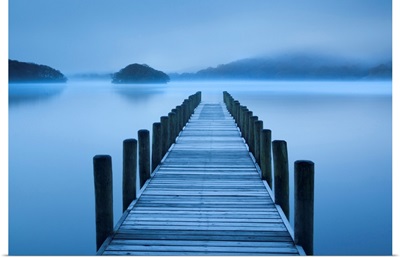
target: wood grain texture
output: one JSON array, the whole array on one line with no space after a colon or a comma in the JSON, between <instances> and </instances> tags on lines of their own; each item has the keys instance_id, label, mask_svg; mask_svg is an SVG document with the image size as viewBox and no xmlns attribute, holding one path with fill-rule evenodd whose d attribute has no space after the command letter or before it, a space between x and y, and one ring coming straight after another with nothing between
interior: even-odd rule
<instances>
[{"instance_id":1,"label":"wood grain texture","mask_svg":"<svg viewBox=\"0 0 400 258\"><path fill-rule=\"evenodd\" d=\"M238 129L232 117L222 103L201 103L195 111L172 147L167 156L161 163L137 201L130 211L123 223L117 228L109 244L102 249L102 255L247 255L300 255L277 209L263 183Z\"/></svg>"}]
</instances>

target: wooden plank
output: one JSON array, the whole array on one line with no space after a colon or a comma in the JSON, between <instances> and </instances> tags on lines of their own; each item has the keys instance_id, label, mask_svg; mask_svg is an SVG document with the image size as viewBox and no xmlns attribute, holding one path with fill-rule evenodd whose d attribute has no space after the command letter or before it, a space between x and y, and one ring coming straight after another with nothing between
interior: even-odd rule
<instances>
[{"instance_id":1,"label":"wooden plank","mask_svg":"<svg viewBox=\"0 0 400 258\"><path fill-rule=\"evenodd\" d=\"M169 226L177 228L181 228L181 226L186 227L196 228L209 227L213 227L213 229L217 229L219 227L228 227L236 230L236 228L243 228L250 229L253 227L259 227L260 229L264 228L275 228L279 229L286 228L282 224L282 220L278 220L267 222L245 222L223 221L190 221L156 221L134 220L126 220L122 226L133 227L137 228L136 226Z\"/></svg>"},{"instance_id":2,"label":"wooden plank","mask_svg":"<svg viewBox=\"0 0 400 258\"><path fill-rule=\"evenodd\" d=\"M186 230L212 230L229 231L233 231L237 232L242 231L252 231L253 233L258 231L262 232L269 231L273 232L278 231L286 231L286 227L282 226L282 224L278 224L269 226L270 225L264 225L263 227L253 226L255 227L247 226L242 227L238 226L236 227L230 226L215 226L211 225L191 226L180 226L158 225L130 225L124 224L120 226L120 229L129 230Z\"/></svg>"},{"instance_id":3,"label":"wooden plank","mask_svg":"<svg viewBox=\"0 0 400 258\"><path fill-rule=\"evenodd\" d=\"M247 238L248 237L252 238L257 236L260 237L265 237L269 236L278 237L287 237L291 238L288 232L279 230L275 231L265 230L256 231L250 230L242 230L238 231L232 230L199 229L165 229L157 228L145 230L146 229L126 229L120 228L117 234L122 234L125 236L119 238L125 238L134 237L140 235L155 235L158 237L165 235L170 235L176 237L180 235L188 237L196 235L207 236L205 237L214 236L219 236L222 242L227 236L232 236L235 238L239 239L243 237Z\"/></svg>"},{"instance_id":4,"label":"wooden plank","mask_svg":"<svg viewBox=\"0 0 400 258\"><path fill-rule=\"evenodd\" d=\"M159 252L144 251L140 252L132 251L106 251L102 254L106 255L110 255L114 256L119 255L125 256L129 255L140 256L208 256L212 255L225 256L249 256L251 255L258 256L262 254L254 253L250 253L228 252L218 252L220 253L212 252L167 252L163 251ZM285 256L289 255L290 254L283 253L265 253L261 255L265 255L276 256L282 255L280 256Z\"/></svg>"},{"instance_id":5,"label":"wooden plank","mask_svg":"<svg viewBox=\"0 0 400 258\"><path fill-rule=\"evenodd\" d=\"M185 234L168 234L168 232L164 232L156 231L156 233L151 233L150 229L145 232L143 231L131 231L136 233L134 234L128 233L127 235L122 229L121 232L114 235L113 240L114 241L119 239L124 240L138 239L143 240L170 240L177 241L181 240L200 241L218 241L225 242L229 241L250 242L254 241L267 242L289 242L293 243L293 239L289 236L274 235L256 234L247 235L235 234L227 234L223 233L217 234L196 234L189 232L185 232Z\"/></svg>"},{"instance_id":6,"label":"wooden plank","mask_svg":"<svg viewBox=\"0 0 400 258\"><path fill-rule=\"evenodd\" d=\"M144 205L147 203L169 203L173 204L175 203L192 204L196 204L198 205L203 204L207 205L208 204L216 204L216 203L221 205L226 204L231 204L236 203L236 204L267 205L271 203L261 199L258 201L253 200L249 201L243 200L235 200L235 198L227 197L219 198L203 198L199 196L181 196L175 197L171 200L170 196L143 196L138 203Z\"/></svg>"},{"instance_id":7,"label":"wooden plank","mask_svg":"<svg viewBox=\"0 0 400 258\"><path fill-rule=\"evenodd\" d=\"M220 246L229 247L227 246L236 247L269 247L267 246L276 247L292 247L294 243L288 242L268 242L264 241L264 242L260 241L256 242L255 241L251 242L251 241L246 242L234 241L202 241L190 240L192 241L184 240L178 240L174 241L168 240L131 240L133 239L126 240L122 240L118 239L113 241L113 245L137 245L160 246L191 246L195 245L200 246L217 246L222 247Z\"/></svg>"},{"instance_id":8,"label":"wooden plank","mask_svg":"<svg viewBox=\"0 0 400 258\"><path fill-rule=\"evenodd\" d=\"M198 202L193 201L189 201L185 202L181 201L164 201L164 202L156 200L151 200L153 201L146 201L148 202L140 201L137 205L142 207L149 206L161 207L171 205L179 205L191 207L224 207L231 207L238 206L243 207L243 205L253 207L267 207L272 206L275 204L268 202L260 202L262 203L255 202L251 203L241 202L223 202L219 203L218 201L210 202L200 201L202 200L196 201Z\"/></svg>"},{"instance_id":9,"label":"wooden plank","mask_svg":"<svg viewBox=\"0 0 400 258\"><path fill-rule=\"evenodd\" d=\"M153 245L152 246L146 245L137 245L111 244L107 249L107 251L151 251L155 252L159 251L166 252L215 252L220 253L218 252L247 253L283 253L287 254L292 253L297 253L297 249L293 247L283 247L269 246L265 247L261 246L254 246L250 247L244 246L217 246L185 245L181 246L171 245L165 245L161 246Z\"/></svg>"},{"instance_id":10,"label":"wooden plank","mask_svg":"<svg viewBox=\"0 0 400 258\"><path fill-rule=\"evenodd\" d=\"M242 201L240 202L235 200L229 201L219 201L218 199L214 199L214 201L208 201L199 199L198 201L189 200L187 201L181 200L183 199L173 201L166 199L163 201L158 198L153 199L144 197L142 198L144 199L139 201L138 205L154 204L161 205L165 204L168 205L180 204L189 205L213 205L217 204L221 206L235 204L240 206L243 205L256 206L260 206L264 207L266 205L271 204L271 202L265 201L266 202L258 201L250 202Z\"/></svg>"},{"instance_id":11,"label":"wooden plank","mask_svg":"<svg viewBox=\"0 0 400 258\"><path fill-rule=\"evenodd\" d=\"M131 221L133 222L140 221L149 221L153 222L162 221L164 222L173 221L185 222L184 221L190 222L194 221L199 222L222 222L226 223L231 222L238 222L259 223L269 223L282 222L282 219L279 217L275 218L255 219L250 220L247 218L238 218L236 217L232 219L226 218L205 218L200 216L196 217L183 218L174 216L175 217L153 216L131 216L125 220L127 223Z\"/></svg>"},{"instance_id":12,"label":"wooden plank","mask_svg":"<svg viewBox=\"0 0 400 258\"><path fill-rule=\"evenodd\" d=\"M263 215L268 216L272 214L274 214L279 215L279 214L276 210L272 209L266 210L245 210L247 211L239 210L232 210L232 209L216 211L215 209L207 210L209 211L197 209L199 210L172 209L166 210L167 209L163 209L156 212L159 214L172 214L176 215L195 214L199 214L203 216L210 216L214 215L225 216L230 216L228 215L239 217L244 217L252 215ZM152 212L156 209L145 209L138 207L129 212L131 213L129 214L140 213L147 213Z\"/></svg>"},{"instance_id":13,"label":"wooden plank","mask_svg":"<svg viewBox=\"0 0 400 258\"><path fill-rule=\"evenodd\" d=\"M282 221L281 217L277 214L249 214L245 216L241 216L239 217L235 215L216 215L204 214L200 215L198 214L183 214L179 215L162 213L156 216L152 213L138 212L126 219L126 221L132 220L133 221L140 220L163 221L207 221L211 222L216 221L227 221L225 222L234 221L242 221L247 222L245 221L264 222L273 221L277 222Z\"/></svg>"}]
</instances>

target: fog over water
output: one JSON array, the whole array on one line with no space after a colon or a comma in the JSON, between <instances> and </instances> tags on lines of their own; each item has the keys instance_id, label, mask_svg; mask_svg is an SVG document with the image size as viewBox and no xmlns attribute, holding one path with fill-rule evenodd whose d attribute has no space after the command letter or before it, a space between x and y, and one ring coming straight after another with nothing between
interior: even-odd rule
<instances>
[{"instance_id":1,"label":"fog over water","mask_svg":"<svg viewBox=\"0 0 400 258\"><path fill-rule=\"evenodd\" d=\"M95 228L93 174L92 159L95 154L110 154L113 160L114 216L115 223L122 214L122 140L129 138L137 138L138 129L147 129L151 131L152 125L191 94L201 89L204 102L222 102L222 91L227 90L264 122L264 128L272 129L272 139L286 140L288 145L291 192L291 203L293 211L293 161L306 158L315 162L315 254L326 255L390 255L392 245L392 137L391 82L368 81L348 82L193 82L170 83L166 85L113 85L108 81L86 82L69 82L65 84L9 84L9 255L90 255L95 253ZM293 225L293 216L289 219Z\"/></svg>"}]
</instances>

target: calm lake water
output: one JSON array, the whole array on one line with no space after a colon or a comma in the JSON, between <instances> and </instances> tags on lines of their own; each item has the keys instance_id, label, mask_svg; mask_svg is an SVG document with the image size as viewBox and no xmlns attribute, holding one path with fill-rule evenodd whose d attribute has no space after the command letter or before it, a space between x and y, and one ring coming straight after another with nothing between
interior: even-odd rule
<instances>
[{"instance_id":1,"label":"calm lake water","mask_svg":"<svg viewBox=\"0 0 400 258\"><path fill-rule=\"evenodd\" d=\"M392 255L392 82L198 82L194 83L174 82L164 85L125 85L117 86L105 81L77 82L72 81L65 84L9 84L9 255L95 255L95 230L94 191L92 157L97 154L108 154L113 157L114 217L116 222L122 214L122 141L128 138L137 138L138 129L152 129L152 124L182 102L187 96L201 90L203 101L222 101L222 91L226 90L247 107L264 122L264 128L272 129L272 139L287 140L290 166L290 184L293 186L293 164L295 160L308 159L315 162L315 232L314 253L318 255ZM293 187L291 188L291 204L293 207ZM290 219L293 226L293 214Z\"/></svg>"}]
</instances>

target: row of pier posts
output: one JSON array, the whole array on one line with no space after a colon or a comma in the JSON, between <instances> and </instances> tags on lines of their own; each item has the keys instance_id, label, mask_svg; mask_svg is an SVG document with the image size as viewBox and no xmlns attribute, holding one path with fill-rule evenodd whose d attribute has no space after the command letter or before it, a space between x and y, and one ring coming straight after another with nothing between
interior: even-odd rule
<instances>
[{"instance_id":1,"label":"row of pier posts","mask_svg":"<svg viewBox=\"0 0 400 258\"><path fill-rule=\"evenodd\" d=\"M136 199L136 188L137 176L139 176L139 183L141 189L160 163L172 144L175 143L176 138L189 120L195 109L201 103L201 92L197 92L184 100L182 104L171 110L167 116L162 116L159 122L153 123L152 132L152 147L150 152L150 131L143 129L138 131L138 140L131 138L123 141L123 181L122 185L123 197L123 212L128 208L132 201ZM98 250L109 235L113 233L114 224L113 219L113 201L112 178L112 160L110 155L96 155L93 159L95 195L96 237L96 245ZM137 166L139 166L139 175L137 173Z\"/></svg>"},{"instance_id":2,"label":"row of pier posts","mask_svg":"<svg viewBox=\"0 0 400 258\"><path fill-rule=\"evenodd\" d=\"M277 140L271 141L271 130L263 128L263 122L249 110L247 106L241 105L239 101L234 99L228 92L224 91L223 98L228 110L234 119L241 132L242 136L245 140L248 146L249 150L253 155L255 160L260 167L262 180L265 180L271 189L273 180L274 188L275 203L280 206L286 217L289 221L290 210L289 205L289 169L287 145L286 141L282 140ZM313 255L314 196L314 163L307 160L299 160L294 162L294 203L295 207L294 222L295 227L294 232L295 243L302 246L307 255Z\"/></svg>"}]
</instances>

